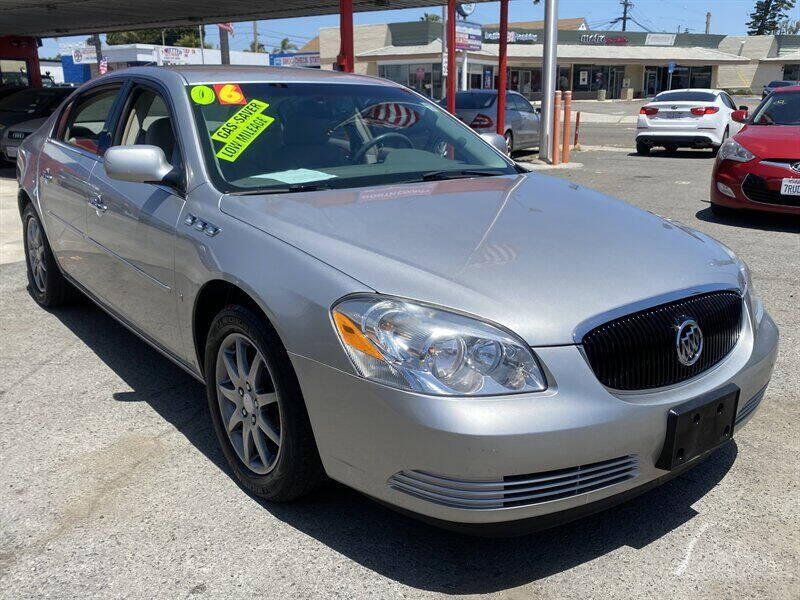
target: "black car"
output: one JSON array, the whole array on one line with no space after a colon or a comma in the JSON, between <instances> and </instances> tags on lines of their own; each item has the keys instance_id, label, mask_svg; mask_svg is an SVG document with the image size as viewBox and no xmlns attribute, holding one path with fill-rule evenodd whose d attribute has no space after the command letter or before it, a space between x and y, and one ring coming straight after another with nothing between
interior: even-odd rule
<instances>
[{"instance_id":1,"label":"black car","mask_svg":"<svg viewBox=\"0 0 800 600\"><path fill-rule=\"evenodd\" d=\"M5 127L33 119L49 116L74 89L70 87L51 87L47 88L26 88L15 92L0 99L0 128Z\"/></svg>"},{"instance_id":2,"label":"black car","mask_svg":"<svg viewBox=\"0 0 800 600\"><path fill-rule=\"evenodd\" d=\"M776 80L768 83L767 85L763 86L762 97L762 101L768 95L775 89L779 87L785 87L794 86L800 84L800 82L796 82L785 80Z\"/></svg>"}]
</instances>

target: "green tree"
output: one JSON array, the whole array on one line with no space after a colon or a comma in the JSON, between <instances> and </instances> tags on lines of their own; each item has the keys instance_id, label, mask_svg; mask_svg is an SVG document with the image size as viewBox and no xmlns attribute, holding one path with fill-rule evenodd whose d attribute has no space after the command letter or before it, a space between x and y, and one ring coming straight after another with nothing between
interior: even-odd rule
<instances>
[{"instance_id":1,"label":"green tree","mask_svg":"<svg viewBox=\"0 0 800 600\"><path fill-rule=\"evenodd\" d=\"M769 35L778 33L782 23L788 20L788 12L795 8L796 0L757 0L754 11L750 13L750 20L747 24L748 28L748 35Z\"/></svg>"},{"instance_id":2,"label":"green tree","mask_svg":"<svg viewBox=\"0 0 800 600\"><path fill-rule=\"evenodd\" d=\"M259 42L258 41L257 48L254 46L256 45L255 41L250 41L249 48L245 51L260 53L266 53L267 51L263 43Z\"/></svg>"},{"instance_id":3,"label":"green tree","mask_svg":"<svg viewBox=\"0 0 800 600\"><path fill-rule=\"evenodd\" d=\"M441 17L438 15L425 12L420 18L420 21L437 22L441 21Z\"/></svg>"},{"instance_id":4,"label":"green tree","mask_svg":"<svg viewBox=\"0 0 800 600\"><path fill-rule=\"evenodd\" d=\"M273 48L272 53L287 53L292 51L296 51L298 48L295 44L290 42L289 38L283 38L280 43L280 45Z\"/></svg>"},{"instance_id":5,"label":"green tree","mask_svg":"<svg viewBox=\"0 0 800 600\"><path fill-rule=\"evenodd\" d=\"M166 45L177 45L178 40L187 36L191 39L192 35L196 41L194 46L199 46L199 36L196 27L169 27L165 28L156 28L128 31L111 32L106 35L106 44L112 45L140 43L153 44L162 44L162 39Z\"/></svg>"}]
</instances>

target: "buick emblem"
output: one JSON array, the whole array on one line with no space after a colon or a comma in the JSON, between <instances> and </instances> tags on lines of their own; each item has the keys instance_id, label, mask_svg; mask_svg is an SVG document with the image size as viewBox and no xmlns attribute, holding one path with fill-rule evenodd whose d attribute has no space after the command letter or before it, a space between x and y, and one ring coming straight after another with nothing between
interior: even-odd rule
<instances>
[{"instance_id":1,"label":"buick emblem","mask_svg":"<svg viewBox=\"0 0 800 600\"><path fill-rule=\"evenodd\" d=\"M702 353L703 347L703 335L699 326L696 321L690 318L685 318L678 327L676 338L676 349L679 362L685 366L692 366L698 361Z\"/></svg>"},{"instance_id":2,"label":"buick emblem","mask_svg":"<svg viewBox=\"0 0 800 600\"><path fill-rule=\"evenodd\" d=\"M800 173L800 161L799 161L790 165L790 169L796 172Z\"/></svg>"}]
</instances>

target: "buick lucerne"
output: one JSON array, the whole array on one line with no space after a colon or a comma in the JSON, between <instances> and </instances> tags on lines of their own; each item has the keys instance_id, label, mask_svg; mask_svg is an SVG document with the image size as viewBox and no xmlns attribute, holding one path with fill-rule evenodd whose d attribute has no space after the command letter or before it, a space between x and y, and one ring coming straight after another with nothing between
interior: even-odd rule
<instances>
[{"instance_id":1,"label":"buick lucerne","mask_svg":"<svg viewBox=\"0 0 800 600\"><path fill-rule=\"evenodd\" d=\"M426 98L391 82L364 76L290 68L143 67L109 73L80 87L19 148L17 170L30 291L40 306L53 308L78 290L205 385L213 429L235 477L247 490L272 501L291 501L330 477L391 506L445 526L517 532L581 516L642 492L689 468L732 439L754 414L771 379L779 332L755 294L747 266L729 249L706 235L572 183L524 171L505 156L502 136L481 136Z\"/></svg>"}]
</instances>

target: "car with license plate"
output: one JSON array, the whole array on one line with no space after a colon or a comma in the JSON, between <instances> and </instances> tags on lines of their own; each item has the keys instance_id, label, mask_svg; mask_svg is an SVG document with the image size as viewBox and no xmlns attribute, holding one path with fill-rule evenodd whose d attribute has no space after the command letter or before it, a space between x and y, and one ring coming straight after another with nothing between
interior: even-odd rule
<instances>
[{"instance_id":1,"label":"car with license plate","mask_svg":"<svg viewBox=\"0 0 800 600\"><path fill-rule=\"evenodd\" d=\"M678 148L685 147L697 149L708 148L715 152L728 138L739 130L739 125L730 117L737 108L733 100L727 92L721 90L705 89L679 89L659 93L647 104L640 109L636 130L636 152L641 155L647 155L654 146L664 147L667 153L674 153Z\"/></svg>"},{"instance_id":2,"label":"car with license plate","mask_svg":"<svg viewBox=\"0 0 800 600\"><path fill-rule=\"evenodd\" d=\"M170 66L118 70L84 84L19 148L17 169L30 294L44 308L64 303L78 290L204 385L212 426L233 477L247 490L270 501L287 501L302 496L330 478L437 525L483 533L519 533L585 515L631 497L685 471L731 440L757 412L773 372L779 331L756 295L748 268L731 250L703 233L567 181L525 171L440 106L394 82L351 74L290 68Z\"/></svg>"},{"instance_id":3,"label":"car with license plate","mask_svg":"<svg viewBox=\"0 0 800 600\"><path fill-rule=\"evenodd\" d=\"M540 146L540 112L520 93L513 91L506 92L504 129L503 135L509 155L515 151ZM471 90L457 92L455 105L457 117L480 133L494 132L497 128L498 94L497 90ZM444 107L447 102L445 98L440 104Z\"/></svg>"},{"instance_id":4,"label":"car with license plate","mask_svg":"<svg viewBox=\"0 0 800 600\"><path fill-rule=\"evenodd\" d=\"M751 114L744 110L734 113L734 118L744 123L744 127L720 148L713 170L710 193L711 208L715 213L724 214L739 209L743 209L800 215L800 86L776 88Z\"/></svg>"}]
</instances>

